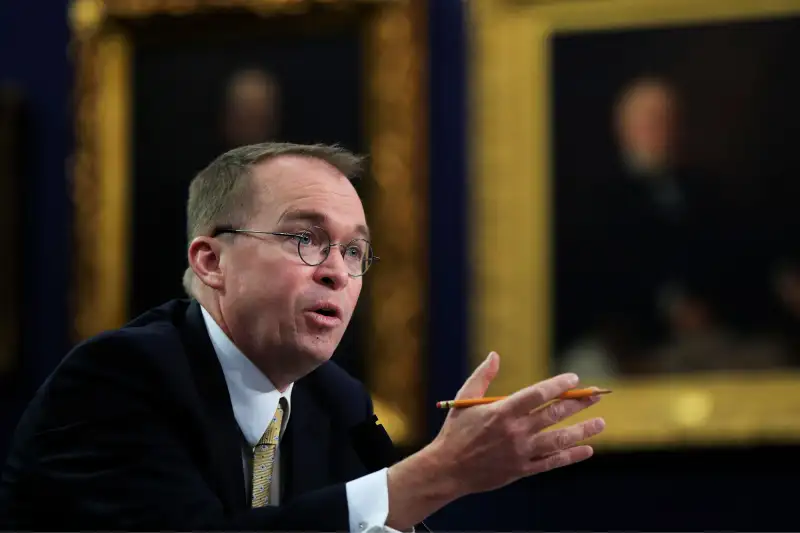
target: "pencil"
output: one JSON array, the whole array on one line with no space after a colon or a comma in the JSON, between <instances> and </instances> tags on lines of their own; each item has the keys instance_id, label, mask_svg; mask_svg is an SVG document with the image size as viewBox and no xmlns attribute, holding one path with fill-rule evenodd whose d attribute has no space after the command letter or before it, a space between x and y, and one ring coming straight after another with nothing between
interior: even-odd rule
<instances>
[{"instance_id":1,"label":"pencil","mask_svg":"<svg viewBox=\"0 0 800 533\"><path fill-rule=\"evenodd\" d=\"M493 403L507 398L507 396L489 397L461 400L456 400L440 401L436 403L437 408L445 409L456 408L462 408ZM562 394L558 399L574 399L587 398L596 395L608 394L613 391L606 389L587 388L589 389L576 389L570 390Z\"/></svg>"}]
</instances>

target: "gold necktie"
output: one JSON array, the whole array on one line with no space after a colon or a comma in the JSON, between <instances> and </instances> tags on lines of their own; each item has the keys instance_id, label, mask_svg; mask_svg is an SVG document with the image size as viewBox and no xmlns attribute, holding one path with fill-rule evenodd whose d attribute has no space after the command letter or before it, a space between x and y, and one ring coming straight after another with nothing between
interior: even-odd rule
<instances>
[{"instance_id":1,"label":"gold necktie","mask_svg":"<svg viewBox=\"0 0 800 533\"><path fill-rule=\"evenodd\" d=\"M268 505L275 457L278 446L282 421L284 410L283 399L281 399L273 418L259 442L254 448L252 490L252 508Z\"/></svg>"}]
</instances>

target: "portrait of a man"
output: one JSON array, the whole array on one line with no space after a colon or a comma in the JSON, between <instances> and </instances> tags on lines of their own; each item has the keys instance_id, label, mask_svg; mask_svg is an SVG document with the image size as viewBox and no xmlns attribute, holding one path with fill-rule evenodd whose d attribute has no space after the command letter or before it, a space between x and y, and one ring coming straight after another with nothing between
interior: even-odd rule
<instances>
[{"instance_id":1,"label":"portrait of a man","mask_svg":"<svg viewBox=\"0 0 800 533\"><path fill-rule=\"evenodd\" d=\"M797 46L798 19L776 21L566 35L555 37L555 160L556 322L557 368L603 377L734 370L759 371L798 365L800 356L784 333L789 307L795 251L789 236L797 216L777 191L796 190L800 161L784 136L800 118L800 107L790 95L800 87L788 74ZM587 73L598 81L589 88L576 82Z\"/></svg>"}]
</instances>

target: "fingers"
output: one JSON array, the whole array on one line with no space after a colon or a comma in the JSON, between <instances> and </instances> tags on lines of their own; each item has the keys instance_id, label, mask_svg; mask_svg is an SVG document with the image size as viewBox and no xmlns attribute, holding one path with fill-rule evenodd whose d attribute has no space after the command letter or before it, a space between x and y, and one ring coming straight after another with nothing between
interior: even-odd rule
<instances>
[{"instance_id":1,"label":"fingers","mask_svg":"<svg viewBox=\"0 0 800 533\"><path fill-rule=\"evenodd\" d=\"M558 423L567 418L600 401L600 396L593 396L588 398L564 400L557 400L531 414L532 415L528 418L531 432L538 432Z\"/></svg>"},{"instance_id":2,"label":"fingers","mask_svg":"<svg viewBox=\"0 0 800 533\"><path fill-rule=\"evenodd\" d=\"M482 398L492 381L496 376L499 370L499 355L495 352L491 352L488 356L476 369L473 373L466 381L458 392L455 399Z\"/></svg>"},{"instance_id":3,"label":"fingers","mask_svg":"<svg viewBox=\"0 0 800 533\"><path fill-rule=\"evenodd\" d=\"M517 415L522 416L550 401L555 399L568 390L575 387L578 382L578 377L574 374L569 373L556 376L521 390L515 393L504 402L504 408Z\"/></svg>"},{"instance_id":4,"label":"fingers","mask_svg":"<svg viewBox=\"0 0 800 533\"><path fill-rule=\"evenodd\" d=\"M545 457L571 448L580 442L590 438L602 432L605 426L605 421L601 418L594 418L565 428L538 434L531 438L531 457Z\"/></svg>"},{"instance_id":5,"label":"fingers","mask_svg":"<svg viewBox=\"0 0 800 533\"><path fill-rule=\"evenodd\" d=\"M529 463L526 474L532 475L563 467L583 461L589 458L593 455L593 447L586 445L581 445L557 452L548 456L536 459Z\"/></svg>"}]
</instances>

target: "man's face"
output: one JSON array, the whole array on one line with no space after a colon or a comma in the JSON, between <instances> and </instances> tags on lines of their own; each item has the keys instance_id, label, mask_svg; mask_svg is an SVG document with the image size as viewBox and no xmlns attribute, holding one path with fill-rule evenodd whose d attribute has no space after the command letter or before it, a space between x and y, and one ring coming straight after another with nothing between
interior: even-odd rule
<instances>
[{"instance_id":1,"label":"man's face","mask_svg":"<svg viewBox=\"0 0 800 533\"><path fill-rule=\"evenodd\" d=\"M274 139L276 135L280 118L280 89L276 80L263 73L257 71L241 73L230 85L225 106L224 126L228 144L234 146L259 143Z\"/></svg>"},{"instance_id":2,"label":"man's face","mask_svg":"<svg viewBox=\"0 0 800 533\"><path fill-rule=\"evenodd\" d=\"M667 88L657 84L646 84L632 89L622 104L619 118L620 140L626 152L646 164L659 165L666 164L671 154L673 140L675 113L673 98Z\"/></svg>"},{"instance_id":3,"label":"man's face","mask_svg":"<svg viewBox=\"0 0 800 533\"><path fill-rule=\"evenodd\" d=\"M264 365L279 365L278 371L293 374L308 372L331 357L352 317L362 286L362 278L349 276L339 247L332 247L326 260L317 266L309 266L298 257L298 239L282 236L240 234L223 236L230 241L220 256L220 267L224 275L224 288L220 293L220 308L234 342L252 358L265 358ZM368 238L363 206L352 184L333 167L322 161L294 156L282 156L253 168L253 215L244 229L275 232L299 233L313 225L320 226L329 234L331 242L345 244L357 237ZM322 317L318 311L324 308L335 311L335 317Z\"/></svg>"}]
</instances>

